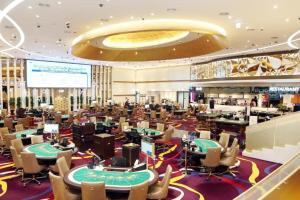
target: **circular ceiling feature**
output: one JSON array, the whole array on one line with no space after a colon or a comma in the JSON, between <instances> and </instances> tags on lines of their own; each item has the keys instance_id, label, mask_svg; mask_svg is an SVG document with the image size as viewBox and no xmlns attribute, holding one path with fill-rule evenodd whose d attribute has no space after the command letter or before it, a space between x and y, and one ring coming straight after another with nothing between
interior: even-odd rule
<instances>
[{"instance_id":1,"label":"circular ceiling feature","mask_svg":"<svg viewBox=\"0 0 300 200\"><path fill-rule=\"evenodd\" d=\"M165 60L185 58L193 57L215 52L224 49L226 46L226 31L217 25L206 22L190 20L162 19L158 20L154 20L132 21L124 23L116 24L92 30L78 37L73 41L72 51L72 55L82 58L94 60L109 61L144 61Z\"/></svg>"},{"instance_id":2,"label":"circular ceiling feature","mask_svg":"<svg viewBox=\"0 0 300 200\"><path fill-rule=\"evenodd\" d=\"M122 48L120 49L125 49L142 48L155 46L164 44L176 41L186 37L189 33L188 31L146 31L142 32L139 32L125 33L113 35L106 37L103 41L104 46L117 49Z\"/></svg>"}]
</instances>

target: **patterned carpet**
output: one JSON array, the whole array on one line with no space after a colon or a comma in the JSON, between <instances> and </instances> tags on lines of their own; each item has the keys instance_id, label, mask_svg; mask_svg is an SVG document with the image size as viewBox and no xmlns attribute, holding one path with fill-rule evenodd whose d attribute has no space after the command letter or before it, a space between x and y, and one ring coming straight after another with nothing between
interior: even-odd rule
<instances>
[{"instance_id":1,"label":"patterned carpet","mask_svg":"<svg viewBox=\"0 0 300 200\"><path fill-rule=\"evenodd\" d=\"M213 200L222 198L224 200L233 199L259 181L278 167L281 166L278 164L249 158L241 156L238 157L240 164L238 168L239 173L236 178L226 175L222 176L221 179L211 178L209 181L205 180L206 176L201 176L198 172L194 171L189 175L184 175L183 172L184 168L179 162L181 152L180 141L178 138L174 138L173 143L174 145L164 152L159 152L159 161L155 163L155 168L162 178L167 165L170 164L173 169L173 173L169 190L169 194L167 199L172 199L177 200L181 199L186 200ZM0 157L0 200L26 200L49 199L53 199L50 183L47 179L43 180L41 186L33 183L25 187L23 187L19 175L15 173L11 159ZM186 120L173 120L168 122L178 129L192 131L194 131L196 126L197 120L194 118L190 118ZM80 165L89 162L90 157L87 152L85 153L76 154L72 159L72 166ZM116 155L120 154L120 148L116 148ZM116 143L116 147L120 147L121 143Z\"/></svg>"}]
</instances>

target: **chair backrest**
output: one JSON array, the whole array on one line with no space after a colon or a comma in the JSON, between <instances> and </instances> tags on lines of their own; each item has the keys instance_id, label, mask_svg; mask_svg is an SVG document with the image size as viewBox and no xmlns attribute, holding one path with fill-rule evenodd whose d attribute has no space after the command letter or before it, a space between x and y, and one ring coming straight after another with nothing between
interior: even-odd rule
<instances>
[{"instance_id":1,"label":"chair backrest","mask_svg":"<svg viewBox=\"0 0 300 200\"><path fill-rule=\"evenodd\" d=\"M231 155L224 160L226 161L222 163L222 165L229 166L227 167L234 166L237 160L237 157L239 153L239 145L235 146L231 151Z\"/></svg>"},{"instance_id":2,"label":"chair backrest","mask_svg":"<svg viewBox=\"0 0 300 200\"><path fill-rule=\"evenodd\" d=\"M15 128L16 132L23 131L24 129L24 128L23 124L19 124L15 125Z\"/></svg>"},{"instance_id":3,"label":"chair backrest","mask_svg":"<svg viewBox=\"0 0 300 200\"><path fill-rule=\"evenodd\" d=\"M105 184L100 182L96 183L86 182L82 182L81 185L82 196L82 200L100 199L106 200L107 199L106 196Z\"/></svg>"},{"instance_id":4,"label":"chair backrest","mask_svg":"<svg viewBox=\"0 0 300 200\"><path fill-rule=\"evenodd\" d=\"M10 146L10 150L12 157L14 163L16 168L18 169L23 168L22 160L21 159L18 154L16 150L13 146Z\"/></svg>"},{"instance_id":5,"label":"chair backrest","mask_svg":"<svg viewBox=\"0 0 300 200\"><path fill-rule=\"evenodd\" d=\"M123 124L121 123L126 122L126 117L120 117L119 122L119 124Z\"/></svg>"},{"instance_id":6,"label":"chair backrest","mask_svg":"<svg viewBox=\"0 0 300 200\"><path fill-rule=\"evenodd\" d=\"M172 173L172 167L169 165L168 165L166 170L165 175L162 181L161 199L165 199L167 197L168 193L168 189Z\"/></svg>"},{"instance_id":7,"label":"chair backrest","mask_svg":"<svg viewBox=\"0 0 300 200\"><path fill-rule=\"evenodd\" d=\"M129 194L128 200L145 200L147 199L148 187L149 187L148 182L144 182L144 183L134 186L132 186Z\"/></svg>"},{"instance_id":8,"label":"chair backrest","mask_svg":"<svg viewBox=\"0 0 300 200\"><path fill-rule=\"evenodd\" d=\"M162 139L164 142L167 142L171 140L172 138L172 136L174 132L174 127L173 126L169 126L168 128L164 133L164 135Z\"/></svg>"},{"instance_id":9,"label":"chair backrest","mask_svg":"<svg viewBox=\"0 0 300 200\"><path fill-rule=\"evenodd\" d=\"M57 157L58 158L64 157L67 164L70 169L71 165L73 152L72 150L68 150L66 151L62 151L58 152Z\"/></svg>"},{"instance_id":10,"label":"chair backrest","mask_svg":"<svg viewBox=\"0 0 300 200\"><path fill-rule=\"evenodd\" d=\"M56 114L54 117L54 119L55 123L60 124L62 123L62 116L60 114Z\"/></svg>"},{"instance_id":11,"label":"chair backrest","mask_svg":"<svg viewBox=\"0 0 300 200\"><path fill-rule=\"evenodd\" d=\"M35 174L40 172L41 170L41 169L36 158L35 153L27 152L21 152L21 157L23 165L23 169L25 174Z\"/></svg>"},{"instance_id":12,"label":"chair backrest","mask_svg":"<svg viewBox=\"0 0 300 200\"><path fill-rule=\"evenodd\" d=\"M5 147L8 149L11 145L11 141L15 139L16 139L16 134L6 134L4 135Z\"/></svg>"},{"instance_id":13,"label":"chair backrest","mask_svg":"<svg viewBox=\"0 0 300 200\"><path fill-rule=\"evenodd\" d=\"M221 148L219 147L217 148L208 148L207 151L205 159L202 162L203 166L208 167L215 167L219 166L220 159L221 155Z\"/></svg>"},{"instance_id":14,"label":"chair backrest","mask_svg":"<svg viewBox=\"0 0 300 200\"><path fill-rule=\"evenodd\" d=\"M65 185L63 181L63 178L60 176L55 175L51 172L49 172L49 176L52 188L53 193L54 195L54 199L57 200L69 200L66 197L66 192Z\"/></svg>"},{"instance_id":15,"label":"chair backrest","mask_svg":"<svg viewBox=\"0 0 300 200\"><path fill-rule=\"evenodd\" d=\"M219 142L219 143L222 147L226 149L227 148L229 143L230 135L227 133L222 132L220 135Z\"/></svg>"},{"instance_id":16,"label":"chair backrest","mask_svg":"<svg viewBox=\"0 0 300 200\"><path fill-rule=\"evenodd\" d=\"M204 139L211 139L211 135L210 131L200 131L200 135L199 138Z\"/></svg>"},{"instance_id":17,"label":"chair backrest","mask_svg":"<svg viewBox=\"0 0 300 200\"><path fill-rule=\"evenodd\" d=\"M160 113L160 119L166 119L167 117L167 113L165 109L162 109Z\"/></svg>"},{"instance_id":18,"label":"chair backrest","mask_svg":"<svg viewBox=\"0 0 300 200\"><path fill-rule=\"evenodd\" d=\"M238 139L236 138L235 137L230 147L231 151L232 150L238 145Z\"/></svg>"},{"instance_id":19,"label":"chair backrest","mask_svg":"<svg viewBox=\"0 0 300 200\"><path fill-rule=\"evenodd\" d=\"M34 135L32 136L31 137L31 144L37 144L45 142L44 141L43 135Z\"/></svg>"},{"instance_id":20,"label":"chair backrest","mask_svg":"<svg viewBox=\"0 0 300 200\"><path fill-rule=\"evenodd\" d=\"M43 129L44 127L44 126L43 122L38 122L37 127L37 129Z\"/></svg>"},{"instance_id":21,"label":"chair backrest","mask_svg":"<svg viewBox=\"0 0 300 200\"><path fill-rule=\"evenodd\" d=\"M150 118L152 119L156 119L156 111L152 110L150 113Z\"/></svg>"},{"instance_id":22,"label":"chair backrest","mask_svg":"<svg viewBox=\"0 0 300 200\"><path fill-rule=\"evenodd\" d=\"M1 137L4 139L4 135L7 134L9 134L9 130L8 127L1 127L0 130Z\"/></svg>"},{"instance_id":23,"label":"chair backrest","mask_svg":"<svg viewBox=\"0 0 300 200\"><path fill-rule=\"evenodd\" d=\"M121 128L122 132L126 129L124 128L128 128L129 127L129 123L128 122L125 122L121 123Z\"/></svg>"},{"instance_id":24,"label":"chair backrest","mask_svg":"<svg viewBox=\"0 0 300 200\"><path fill-rule=\"evenodd\" d=\"M61 157L57 159L56 164L56 165L58 169L59 174L61 177L65 177L64 176L70 169L65 158L66 157Z\"/></svg>"},{"instance_id":25,"label":"chair backrest","mask_svg":"<svg viewBox=\"0 0 300 200\"><path fill-rule=\"evenodd\" d=\"M140 128L145 128L149 129L149 122L147 121L142 121L140 125L142 127Z\"/></svg>"},{"instance_id":26,"label":"chair backrest","mask_svg":"<svg viewBox=\"0 0 300 200\"><path fill-rule=\"evenodd\" d=\"M19 154L23 151L24 147L24 146L21 139L19 138L11 140L11 146L16 150L17 154Z\"/></svg>"},{"instance_id":27,"label":"chair backrest","mask_svg":"<svg viewBox=\"0 0 300 200\"><path fill-rule=\"evenodd\" d=\"M157 123L157 130L160 131L164 131L164 127L166 126L162 123Z\"/></svg>"},{"instance_id":28,"label":"chair backrest","mask_svg":"<svg viewBox=\"0 0 300 200\"><path fill-rule=\"evenodd\" d=\"M13 129L13 119L11 118L4 118L4 127L6 127L10 130Z\"/></svg>"}]
</instances>

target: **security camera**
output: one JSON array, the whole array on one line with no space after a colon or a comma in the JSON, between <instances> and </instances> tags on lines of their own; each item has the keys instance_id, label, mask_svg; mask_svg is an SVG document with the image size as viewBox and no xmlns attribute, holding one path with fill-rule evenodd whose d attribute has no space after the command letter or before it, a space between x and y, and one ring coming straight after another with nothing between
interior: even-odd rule
<instances>
[{"instance_id":1,"label":"security camera","mask_svg":"<svg viewBox=\"0 0 300 200\"><path fill-rule=\"evenodd\" d=\"M66 22L65 24L67 28L70 28L70 24L72 24L70 22Z\"/></svg>"}]
</instances>

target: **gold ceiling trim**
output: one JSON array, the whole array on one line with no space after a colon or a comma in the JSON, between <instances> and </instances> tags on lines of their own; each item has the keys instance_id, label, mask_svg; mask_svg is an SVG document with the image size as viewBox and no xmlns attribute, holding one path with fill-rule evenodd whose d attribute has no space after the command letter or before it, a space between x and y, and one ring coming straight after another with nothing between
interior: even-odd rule
<instances>
[{"instance_id":1,"label":"gold ceiling trim","mask_svg":"<svg viewBox=\"0 0 300 200\"><path fill-rule=\"evenodd\" d=\"M187 20L146 20L144 21L137 21L111 25L90 31L78 37L73 42L72 51L72 55L82 58L94 60L111 61L145 61L164 60L184 58L198 56L218 51L226 47L225 43L226 31L222 28L214 24L199 21ZM108 38L123 34L123 36L132 34L134 36L139 36L144 35L144 39L136 38L137 43L140 41L141 46L135 48L131 46L125 49L117 46L117 45L113 48L108 48L104 45L94 45L95 41L101 41L102 43ZM154 44L153 41L158 41L160 33L168 33L166 32L181 33L187 32L186 36L181 38L179 37L173 40L162 40L162 42L158 44ZM148 37L152 37L152 44L148 46L142 43L141 41ZM184 40L192 33L198 36L189 40ZM155 37L147 35L152 32L156 32ZM129 40L133 41L134 37ZM170 35L169 39L173 37Z\"/></svg>"}]
</instances>

